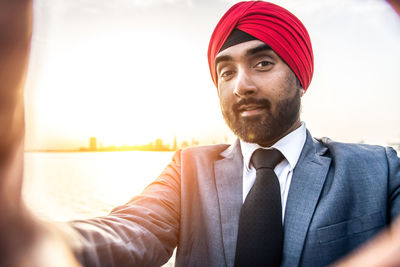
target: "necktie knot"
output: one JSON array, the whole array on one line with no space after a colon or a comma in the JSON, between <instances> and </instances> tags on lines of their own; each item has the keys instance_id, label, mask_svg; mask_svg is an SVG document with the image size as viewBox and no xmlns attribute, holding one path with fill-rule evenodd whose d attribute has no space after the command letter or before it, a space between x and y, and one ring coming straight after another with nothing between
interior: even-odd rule
<instances>
[{"instance_id":1,"label":"necktie knot","mask_svg":"<svg viewBox=\"0 0 400 267\"><path fill-rule=\"evenodd\" d=\"M265 168L274 169L277 164L281 162L284 158L284 157L280 151L275 149L268 150L259 148L255 151L252 156L251 161L256 170L263 168Z\"/></svg>"}]
</instances>

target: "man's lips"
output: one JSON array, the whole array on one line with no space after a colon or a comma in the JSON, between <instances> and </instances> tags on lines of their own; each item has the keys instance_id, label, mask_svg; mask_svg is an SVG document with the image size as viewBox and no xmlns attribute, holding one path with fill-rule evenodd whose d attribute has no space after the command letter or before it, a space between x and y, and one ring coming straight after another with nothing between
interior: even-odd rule
<instances>
[{"instance_id":1,"label":"man's lips","mask_svg":"<svg viewBox=\"0 0 400 267\"><path fill-rule=\"evenodd\" d=\"M248 117L258 115L259 115L270 110L271 104L269 100L264 98L244 98L246 99L242 99L236 103L232 105L232 111L237 115L235 116Z\"/></svg>"},{"instance_id":2,"label":"man's lips","mask_svg":"<svg viewBox=\"0 0 400 267\"><path fill-rule=\"evenodd\" d=\"M242 105L238 108L238 112L242 115L240 116L245 117L257 115L265 111L265 106L258 104L244 104L246 105Z\"/></svg>"}]
</instances>

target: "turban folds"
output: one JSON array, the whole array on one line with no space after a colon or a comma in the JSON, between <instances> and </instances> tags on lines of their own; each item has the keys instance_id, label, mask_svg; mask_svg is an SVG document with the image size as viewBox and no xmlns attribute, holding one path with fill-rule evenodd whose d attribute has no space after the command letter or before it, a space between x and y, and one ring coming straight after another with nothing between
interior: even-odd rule
<instances>
[{"instance_id":1,"label":"turban folds","mask_svg":"<svg viewBox=\"0 0 400 267\"><path fill-rule=\"evenodd\" d=\"M313 55L310 37L305 27L298 18L284 8L271 3L259 1L249 1L247 2L240 2L232 6L223 16L215 28L210 40L208 50L208 60L210 70L214 84L218 86L217 76L215 66L215 59L221 48L233 30L238 29L262 41L271 47L274 52L280 56L291 69L297 77L302 85L303 89L307 89L311 81L313 73Z\"/></svg>"}]
</instances>

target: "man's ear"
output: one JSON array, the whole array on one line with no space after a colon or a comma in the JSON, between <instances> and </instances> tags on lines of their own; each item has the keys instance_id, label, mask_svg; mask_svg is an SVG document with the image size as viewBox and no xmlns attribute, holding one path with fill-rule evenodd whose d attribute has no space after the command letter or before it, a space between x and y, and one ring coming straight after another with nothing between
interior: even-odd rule
<instances>
[{"instance_id":1,"label":"man's ear","mask_svg":"<svg viewBox=\"0 0 400 267\"><path fill-rule=\"evenodd\" d=\"M299 88L300 92L300 96L302 97L305 93L305 90L301 87Z\"/></svg>"},{"instance_id":2,"label":"man's ear","mask_svg":"<svg viewBox=\"0 0 400 267\"><path fill-rule=\"evenodd\" d=\"M299 91L300 89L300 97L302 97L305 93L306 90L302 87L301 83L297 76L296 77L296 82L298 89Z\"/></svg>"}]
</instances>

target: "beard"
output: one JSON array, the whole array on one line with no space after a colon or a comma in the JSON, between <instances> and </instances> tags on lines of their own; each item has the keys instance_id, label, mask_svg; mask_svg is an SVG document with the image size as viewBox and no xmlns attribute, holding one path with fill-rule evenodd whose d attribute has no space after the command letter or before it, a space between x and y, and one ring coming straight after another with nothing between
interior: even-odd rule
<instances>
[{"instance_id":1,"label":"beard","mask_svg":"<svg viewBox=\"0 0 400 267\"><path fill-rule=\"evenodd\" d=\"M246 98L241 100L230 107L221 106L223 116L227 124L234 133L237 136L242 140L249 143L256 143L262 146L271 145L292 127L299 117L301 101L300 90L297 90L296 96L281 101L277 103L275 112L272 112L271 107L271 101L267 99ZM256 116L246 117L242 117L239 110L242 105L248 105L250 104L255 104L266 110L265 112Z\"/></svg>"}]
</instances>

